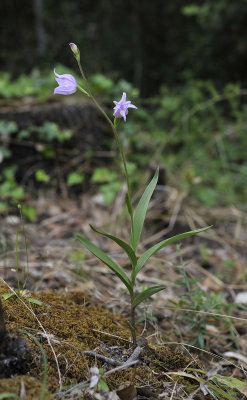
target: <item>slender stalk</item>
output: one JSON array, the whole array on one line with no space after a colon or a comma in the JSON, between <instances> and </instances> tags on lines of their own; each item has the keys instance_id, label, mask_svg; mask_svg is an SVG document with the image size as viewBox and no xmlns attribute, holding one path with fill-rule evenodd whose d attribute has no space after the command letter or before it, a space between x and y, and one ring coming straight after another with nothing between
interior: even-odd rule
<instances>
[{"instance_id":1,"label":"slender stalk","mask_svg":"<svg viewBox=\"0 0 247 400\"><path fill-rule=\"evenodd\" d=\"M130 301L131 307L130 311L131 321L132 330L131 328L132 338L134 349L137 345L136 338L136 323L135 312L135 308L132 307L133 302L134 298L135 283L135 279L132 275L131 277L132 289L132 293L130 293ZM132 264L132 271L134 270L134 266Z\"/></svg>"},{"instance_id":2,"label":"slender stalk","mask_svg":"<svg viewBox=\"0 0 247 400\"><path fill-rule=\"evenodd\" d=\"M16 229L16 274L17 278L18 290L18 294L20 291L20 287L19 270L19 264L18 247L18 229Z\"/></svg>"},{"instance_id":3,"label":"slender stalk","mask_svg":"<svg viewBox=\"0 0 247 400\"><path fill-rule=\"evenodd\" d=\"M92 93L86 77L82 68L80 61L77 58L78 67L79 65L80 72L86 84L88 94L97 108L102 114L105 118L109 124L113 132L122 160L124 168L124 173L127 185L128 196L131 207L131 213L130 211L131 219L131 226L133 226L133 208L131 203L130 188L129 176L128 175L126 159L120 140L117 132L115 120L114 123L113 123L101 106L99 104L95 98ZM80 90L84 93L86 92L79 86L78 85L79 90Z\"/></svg>"},{"instance_id":4,"label":"slender stalk","mask_svg":"<svg viewBox=\"0 0 247 400\"><path fill-rule=\"evenodd\" d=\"M133 343L134 349L137 345L136 338L136 332L135 315L135 310L132 306L132 301L131 303L131 320L132 330L131 328L132 336Z\"/></svg>"},{"instance_id":5,"label":"slender stalk","mask_svg":"<svg viewBox=\"0 0 247 400\"><path fill-rule=\"evenodd\" d=\"M23 290L25 289L29 273L29 263L28 246L27 237L25 228L23 218L22 212L22 208L21 205L18 205L18 207L20 211L21 222L22 230L24 237L25 246L26 262L26 267L24 267L24 278L23 285Z\"/></svg>"},{"instance_id":6,"label":"slender stalk","mask_svg":"<svg viewBox=\"0 0 247 400\"><path fill-rule=\"evenodd\" d=\"M136 337L136 329L135 312L135 308L132 307L133 302L134 298L134 284L133 287L131 291L129 291L130 299L130 321L127 321L131 332L132 338L133 347L136 348L137 344Z\"/></svg>"},{"instance_id":7,"label":"slender stalk","mask_svg":"<svg viewBox=\"0 0 247 400\"><path fill-rule=\"evenodd\" d=\"M82 67L80 61L79 57L76 57L80 72L82 77L86 84L86 91L78 85L78 89L89 96L97 108L102 114L109 124L113 132L117 146L120 152L121 157L124 169L124 173L126 181L127 187L127 204L130 217L131 221L131 234L133 239L134 232L133 209L130 193L130 184L128 175L126 158L119 137L117 130L118 118L115 118L113 123L106 113L96 100L92 93L84 72ZM133 346L135 347L137 346L136 337L136 333L135 308L132 307L134 296L134 292L130 293L130 298L131 308L130 312L131 316L130 328L132 336ZM133 288L135 284L135 280L132 280Z\"/></svg>"}]
</instances>

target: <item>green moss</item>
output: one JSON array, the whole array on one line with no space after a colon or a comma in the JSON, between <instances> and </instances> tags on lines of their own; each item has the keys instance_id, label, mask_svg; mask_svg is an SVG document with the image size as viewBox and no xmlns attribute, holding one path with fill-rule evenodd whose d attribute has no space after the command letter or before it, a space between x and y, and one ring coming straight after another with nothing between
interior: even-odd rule
<instances>
[{"instance_id":1,"label":"green moss","mask_svg":"<svg viewBox=\"0 0 247 400\"><path fill-rule=\"evenodd\" d=\"M36 379L32 377L28 376L17 376L13 378L4 379L0 379L0 393L2 394L6 392L19 394L21 393L21 390L23 387L27 395L28 400L36 400L40 398L41 389L42 383L40 382ZM50 400L51 398L51 393L47 390L46 389L45 396L45 400Z\"/></svg>"},{"instance_id":2,"label":"green moss","mask_svg":"<svg viewBox=\"0 0 247 400\"><path fill-rule=\"evenodd\" d=\"M14 331L18 329L24 329L39 339L46 353L48 361L48 367L47 388L52 392L59 391L59 376L56 361L51 347L48 341L48 337L56 355L62 380L62 385L66 387L87 380L89 376L89 368L94 365L101 367L103 362L84 354L84 350L91 350L111 358L122 360L121 356L125 353L131 354L130 346L126 341L131 336L126 320L119 315L115 315L98 305L94 305L82 292L74 292L66 294L48 291L50 292L31 293L32 297L39 298L42 302L42 306L32 304L32 309L35 315L15 296L2 302L5 316L7 332ZM191 361L181 353L175 352L168 347L153 347L154 351L149 354L143 349L141 355L143 362L137 365L135 379L133 375L134 369L120 370L107 376L106 381L111 390L118 388L120 384L133 379L137 386L143 385L143 382L148 382L153 388L162 389L162 382L157 377L166 371L184 369ZM37 345L26 336L31 352L31 359L28 372L40 382L42 381L44 367L41 353ZM8 290L3 285L0 289L0 296ZM118 346L115 354L110 351L110 346ZM116 336L107 336L94 330L108 333ZM25 304L30 308L30 302Z\"/></svg>"}]
</instances>

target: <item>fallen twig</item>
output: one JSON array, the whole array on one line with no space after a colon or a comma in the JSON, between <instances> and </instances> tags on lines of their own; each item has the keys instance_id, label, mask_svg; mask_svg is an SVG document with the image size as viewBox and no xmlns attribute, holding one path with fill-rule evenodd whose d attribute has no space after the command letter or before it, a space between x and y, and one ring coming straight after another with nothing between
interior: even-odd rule
<instances>
[{"instance_id":1,"label":"fallen twig","mask_svg":"<svg viewBox=\"0 0 247 400\"><path fill-rule=\"evenodd\" d=\"M96 353L92 351L84 351L84 354L91 356L107 363L114 366L119 366L123 364L124 363L122 363L118 361L104 356L100 354Z\"/></svg>"},{"instance_id":2,"label":"fallen twig","mask_svg":"<svg viewBox=\"0 0 247 400\"><path fill-rule=\"evenodd\" d=\"M92 351L84 351L84 354L94 357L111 365L116 366L121 366L121 369L124 368L128 367L132 362L137 362L141 351L141 347L137 346L131 356L123 363L94 352Z\"/></svg>"}]
</instances>

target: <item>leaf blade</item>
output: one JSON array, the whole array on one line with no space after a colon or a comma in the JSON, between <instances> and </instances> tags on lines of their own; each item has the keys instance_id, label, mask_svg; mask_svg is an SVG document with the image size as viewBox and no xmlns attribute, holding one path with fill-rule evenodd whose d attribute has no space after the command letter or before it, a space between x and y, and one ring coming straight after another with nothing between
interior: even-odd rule
<instances>
[{"instance_id":1,"label":"leaf blade","mask_svg":"<svg viewBox=\"0 0 247 400\"><path fill-rule=\"evenodd\" d=\"M191 231L176 235L170 238L164 240L156 244L150 248L138 258L137 264L135 268L134 275L133 273L135 279L138 273L145 263L151 256L164 247L170 244L185 238L202 232L212 227L210 226L207 227Z\"/></svg>"},{"instance_id":2,"label":"leaf blade","mask_svg":"<svg viewBox=\"0 0 247 400\"><path fill-rule=\"evenodd\" d=\"M6 293L2 295L3 299L6 300L8 299L16 294L15 292L9 292L11 293Z\"/></svg>"},{"instance_id":3,"label":"leaf blade","mask_svg":"<svg viewBox=\"0 0 247 400\"><path fill-rule=\"evenodd\" d=\"M158 286L154 286L147 289L140 293L134 298L132 303L131 306L133 308L135 308L146 299L156 293L166 288L165 287L164 285L160 285Z\"/></svg>"},{"instance_id":4,"label":"leaf blade","mask_svg":"<svg viewBox=\"0 0 247 400\"><path fill-rule=\"evenodd\" d=\"M131 282L128 277L122 269L108 256L100 249L92 243L78 234L76 234L77 239L93 254L112 270L119 278L124 284L130 293L132 293L133 289Z\"/></svg>"},{"instance_id":5,"label":"leaf blade","mask_svg":"<svg viewBox=\"0 0 247 400\"><path fill-rule=\"evenodd\" d=\"M159 168L157 168L157 169L154 176L151 181L146 188L140 199L134 214L133 219L133 229L131 233L132 246L134 250L136 249L139 242L144 222L149 202L156 186L158 180Z\"/></svg>"},{"instance_id":6,"label":"leaf blade","mask_svg":"<svg viewBox=\"0 0 247 400\"><path fill-rule=\"evenodd\" d=\"M135 266L137 262L137 258L132 248L129 244L115 236L107 233L102 230L97 228L90 224L91 229L97 233L98 233L112 240L116 243L125 251L128 256L130 260L132 265Z\"/></svg>"}]
</instances>

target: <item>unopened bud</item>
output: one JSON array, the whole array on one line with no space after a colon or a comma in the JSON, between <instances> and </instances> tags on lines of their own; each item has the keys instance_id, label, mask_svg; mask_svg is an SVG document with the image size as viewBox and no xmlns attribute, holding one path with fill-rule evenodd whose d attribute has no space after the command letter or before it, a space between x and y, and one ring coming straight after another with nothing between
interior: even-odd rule
<instances>
[{"instance_id":1,"label":"unopened bud","mask_svg":"<svg viewBox=\"0 0 247 400\"><path fill-rule=\"evenodd\" d=\"M76 44L72 43L68 44L70 45L71 50L75 56L78 61L80 58L80 52Z\"/></svg>"}]
</instances>

